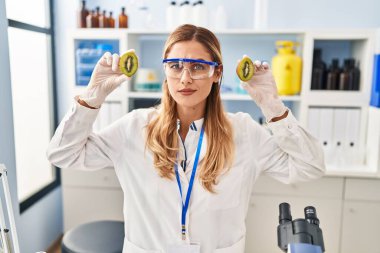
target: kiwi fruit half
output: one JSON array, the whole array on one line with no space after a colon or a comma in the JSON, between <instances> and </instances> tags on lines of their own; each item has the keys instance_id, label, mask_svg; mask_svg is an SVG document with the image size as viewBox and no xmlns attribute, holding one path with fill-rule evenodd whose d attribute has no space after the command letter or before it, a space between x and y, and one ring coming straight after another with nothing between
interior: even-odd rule
<instances>
[{"instance_id":1,"label":"kiwi fruit half","mask_svg":"<svg viewBox=\"0 0 380 253\"><path fill-rule=\"evenodd\" d=\"M249 81L252 77L254 73L254 65L251 59L250 58L245 56L239 63L236 69L236 72L240 80L244 82Z\"/></svg>"},{"instance_id":2,"label":"kiwi fruit half","mask_svg":"<svg viewBox=\"0 0 380 253\"><path fill-rule=\"evenodd\" d=\"M136 55L133 51L130 51L125 53L120 57L119 66L119 67L122 73L129 77L133 76L136 72L138 68L138 59Z\"/></svg>"}]
</instances>

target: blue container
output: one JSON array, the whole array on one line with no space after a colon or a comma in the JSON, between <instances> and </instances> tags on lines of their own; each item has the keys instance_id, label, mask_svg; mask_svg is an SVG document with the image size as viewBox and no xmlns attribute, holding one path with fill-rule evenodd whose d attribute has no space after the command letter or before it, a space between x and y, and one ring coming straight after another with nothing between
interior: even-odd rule
<instances>
[{"instance_id":1,"label":"blue container","mask_svg":"<svg viewBox=\"0 0 380 253\"><path fill-rule=\"evenodd\" d=\"M105 52L115 53L119 53L119 40L75 40L75 60L76 86L87 86L91 77L94 68L96 64L101 57Z\"/></svg>"},{"instance_id":2,"label":"blue container","mask_svg":"<svg viewBox=\"0 0 380 253\"><path fill-rule=\"evenodd\" d=\"M376 54L374 57L374 63L373 74L372 87L371 96L370 105L375 107L380 108L380 54Z\"/></svg>"}]
</instances>

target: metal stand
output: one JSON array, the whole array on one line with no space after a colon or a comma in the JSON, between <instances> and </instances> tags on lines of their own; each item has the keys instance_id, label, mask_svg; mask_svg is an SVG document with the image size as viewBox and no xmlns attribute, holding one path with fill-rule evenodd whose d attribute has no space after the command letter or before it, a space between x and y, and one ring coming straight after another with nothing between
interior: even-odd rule
<instances>
[{"instance_id":1,"label":"metal stand","mask_svg":"<svg viewBox=\"0 0 380 253\"><path fill-rule=\"evenodd\" d=\"M1 246L4 253L20 253L18 240L15 222L14 218L12 205L8 182L7 177L7 170L4 164L0 164L0 176L2 180L3 189L4 193L5 201L7 209L7 215L9 220L10 228L9 230L6 226L5 219L2 203L3 203L0 196L0 227L1 237L0 235L1 242ZM11 240L10 237L9 232L11 232Z\"/></svg>"}]
</instances>

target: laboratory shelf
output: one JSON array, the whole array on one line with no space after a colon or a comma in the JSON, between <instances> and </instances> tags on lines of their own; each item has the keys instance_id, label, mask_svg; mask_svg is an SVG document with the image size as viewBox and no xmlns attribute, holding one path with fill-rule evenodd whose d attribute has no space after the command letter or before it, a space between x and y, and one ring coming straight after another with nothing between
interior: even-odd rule
<instances>
[{"instance_id":1,"label":"laboratory shelf","mask_svg":"<svg viewBox=\"0 0 380 253\"><path fill-rule=\"evenodd\" d=\"M235 92L234 88L239 84L234 70L236 61L246 54L254 59L270 61L275 55L275 42L279 40L287 40L296 41L300 45L296 51L302 60L302 85L300 94L293 96L279 96L291 110L302 126L309 130L310 109L315 108L351 108L360 110L359 137L359 147L364 149L369 141L366 140L369 117L368 113L372 81L373 55L375 51L376 35L380 34L376 29L288 29L259 31L251 29L227 29L225 30L213 30L220 40L222 50L224 70L223 82L230 85ZM77 29L72 32L70 50L73 54L78 43L82 40L117 40L119 49L121 53L131 48L135 49L141 63L139 67L153 70L157 73L159 80L163 79L161 58L165 41L170 32L166 30L116 29ZM311 90L311 82L314 48L321 46L326 54L325 61L329 62L331 57L348 58L355 58L360 64L360 89L356 91L339 91ZM134 109L156 104L162 96L162 92L135 91L137 77L122 85L121 88L111 94L106 101L111 103L120 102L122 114L127 113ZM227 104L226 108L234 111L241 110L251 114L255 118L260 112L256 107L252 107L248 102L252 100L249 95L236 93L221 93L222 100ZM375 168L371 165L363 163L353 168L327 168L327 175L358 176L378 177L376 173L380 170L380 164ZM81 90L75 84L75 57L72 58L70 77L73 84L74 96ZM80 66L84 72L88 70L85 65ZM325 127L326 123L322 120L321 127ZM87 80L81 80L84 84Z\"/></svg>"}]
</instances>

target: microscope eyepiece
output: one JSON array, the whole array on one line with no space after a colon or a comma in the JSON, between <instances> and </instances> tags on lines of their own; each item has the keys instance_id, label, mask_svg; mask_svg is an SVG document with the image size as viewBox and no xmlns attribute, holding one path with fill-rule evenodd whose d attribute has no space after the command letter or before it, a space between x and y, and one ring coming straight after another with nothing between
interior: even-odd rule
<instances>
[{"instance_id":1,"label":"microscope eyepiece","mask_svg":"<svg viewBox=\"0 0 380 253\"><path fill-rule=\"evenodd\" d=\"M319 219L317 218L316 209L312 206L308 206L304 208L305 219L311 224L313 224L319 226Z\"/></svg>"},{"instance_id":2,"label":"microscope eyepiece","mask_svg":"<svg viewBox=\"0 0 380 253\"><path fill-rule=\"evenodd\" d=\"M279 224L283 224L287 222L292 221L291 211L290 210L290 206L289 204L284 202L279 205Z\"/></svg>"}]
</instances>

